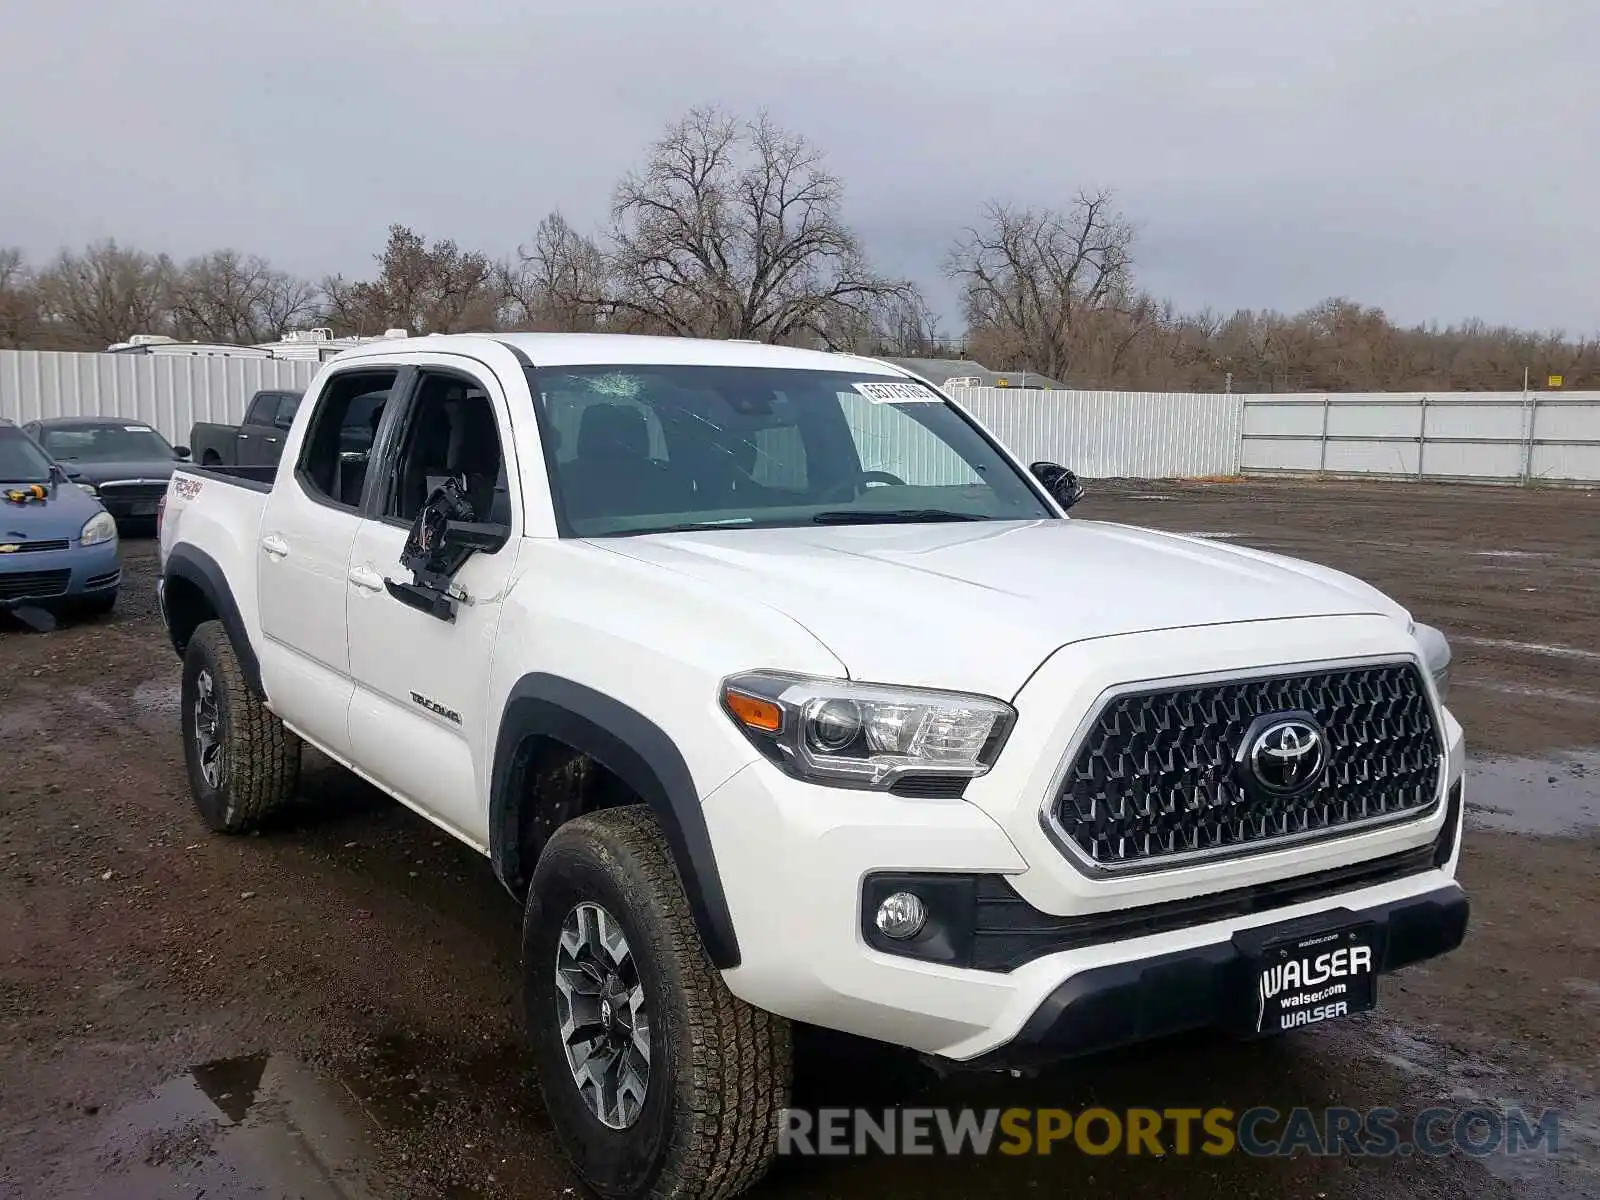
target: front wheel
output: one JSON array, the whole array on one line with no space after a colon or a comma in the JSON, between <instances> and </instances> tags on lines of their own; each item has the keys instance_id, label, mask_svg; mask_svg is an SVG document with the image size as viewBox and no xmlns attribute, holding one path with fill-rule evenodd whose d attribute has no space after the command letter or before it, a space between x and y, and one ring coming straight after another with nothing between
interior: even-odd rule
<instances>
[{"instance_id":1,"label":"front wheel","mask_svg":"<svg viewBox=\"0 0 1600 1200\"><path fill-rule=\"evenodd\" d=\"M526 1018L541 1091L560 1141L583 1181L606 1200L708 1200L737 1196L761 1178L775 1156L781 1111L787 1102L792 1067L789 1023L734 998L706 954L667 844L650 810L638 804L582 816L558 828L540 856L530 887L522 937Z\"/></svg>"},{"instance_id":2,"label":"front wheel","mask_svg":"<svg viewBox=\"0 0 1600 1200\"><path fill-rule=\"evenodd\" d=\"M301 743L249 688L231 643L221 623L212 620L199 626L189 638L184 658L180 700L182 731L192 796L205 823L215 831L238 834L254 831L269 814L293 797L300 777Z\"/></svg>"}]
</instances>

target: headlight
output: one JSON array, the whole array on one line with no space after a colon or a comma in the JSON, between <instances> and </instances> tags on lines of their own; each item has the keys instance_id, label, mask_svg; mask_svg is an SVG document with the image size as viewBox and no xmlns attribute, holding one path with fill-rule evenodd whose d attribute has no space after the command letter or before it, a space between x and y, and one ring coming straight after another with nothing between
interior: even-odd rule
<instances>
[{"instance_id":1,"label":"headlight","mask_svg":"<svg viewBox=\"0 0 1600 1200\"><path fill-rule=\"evenodd\" d=\"M92 496L98 497L98 493L96 485L89 483L78 483L76 486L87 493Z\"/></svg>"},{"instance_id":2,"label":"headlight","mask_svg":"<svg viewBox=\"0 0 1600 1200\"><path fill-rule=\"evenodd\" d=\"M1017 716L1005 702L982 696L820 679L769 671L757 671L725 679L720 698L725 711L767 757L796 777L836 786L885 789L905 775L932 775L961 779L984 775L992 766Z\"/></svg>"},{"instance_id":3,"label":"headlight","mask_svg":"<svg viewBox=\"0 0 1600 1200\"><path fill-rule=\"evenodd\" d=\"M1449 686L1452 661L1452 651L1446 638L1439 629L1417 622L1414 626L1414 633L1422 650L1424 662L1434 681L1441 703L1445 701Z\"/></svg>"},{"instance_id":4,"label":"headlight","mask_svg":"<svg viewBox=\"0 0 1600 1200\"><path fill-rule=\"evenodd\" d=\"M80 543L85 546L100 544L109 541L115 541L118 535L115 520L109 513L101 511L89 519L83 527L80 536Z\"/></svg>"}]
</instances>

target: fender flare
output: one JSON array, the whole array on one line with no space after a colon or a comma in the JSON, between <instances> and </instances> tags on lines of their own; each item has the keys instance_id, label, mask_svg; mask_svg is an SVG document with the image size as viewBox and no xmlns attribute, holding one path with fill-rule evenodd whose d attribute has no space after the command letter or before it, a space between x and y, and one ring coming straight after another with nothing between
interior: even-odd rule
<instances>
[{"instance_id":1,"label":"fender flare","mask_svg":"<svg viewBox=\"0 0 1600 1200\"><path fill-rule=\"evenodd\" d=\"M522 676L508 694L496 738L490 798L490 852L496 875L516 895L516 883L531 874L533 864L520 862L518 795L514 794L512 774L518 749L529 736L545 736L585 753L619 778L652 809L664 832L684 886L701 940L714 967L726 970L739 965L740 954L699 795L687 765L672 739L656 723L615 699L568 679L541 672Z\"/></svg>"},{"instance_id":2,"label":"fender flare","mask_svg":"<svg viewBox=\"0 0 1600 1200\"><path fill-rule=\"evenodd\" d=\"M175 624L168 597L171 581L180 579L196 588L203 596L224 626L248 686L257 697L265 698L258 659L249 638L238 606L222 569L210 555L192 546L179 544L171 550L164 568L161 607L163 621L174 649L181 658L186 649L187 633L181 636Z\"/></svg>"}]
</instances>

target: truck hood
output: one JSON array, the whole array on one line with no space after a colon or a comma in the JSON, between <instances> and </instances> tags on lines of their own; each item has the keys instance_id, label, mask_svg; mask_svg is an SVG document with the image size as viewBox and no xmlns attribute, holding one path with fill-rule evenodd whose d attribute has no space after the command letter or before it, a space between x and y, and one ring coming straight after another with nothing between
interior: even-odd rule
<instances>
[{"instance_id":1,"label":"truck hood","mask_svg":"<svg viewBox=\"0 0 1600 1200\"><path fill-rule=\"evenodd\" d=\"M823 642L857 680L962 689L1009 699L1048 656L1070 642L1135 632L1327 615L1384 614L1405 622L1410 614L1376 589L1329 568L1260 551L1129 526L1074 519L1028 522L987 522L699 531L594 540L592 545L707 582L730 601L760 603L785 613Z\"/></svg>"},{"instance_id":2,"label":"truck hood","mask_svg":"<svg viewBox=\"0 0 1600 1200\"><path fill-rule=\"evenodd\" d=\"M103 508L97 501L75 485L56 482L45 484L47 498L43 501L31 501L20 504L5 499L5 493L14 488L29 485L0 482L0 544L11 544L34 540L79 539L84 523Z\"/></svg>"}]
</instances>

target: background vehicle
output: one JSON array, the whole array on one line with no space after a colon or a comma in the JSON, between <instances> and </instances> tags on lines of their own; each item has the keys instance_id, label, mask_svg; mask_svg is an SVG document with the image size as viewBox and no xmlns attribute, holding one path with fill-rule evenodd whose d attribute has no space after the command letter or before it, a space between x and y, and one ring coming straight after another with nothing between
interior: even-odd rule
<instances>
[{"instance_id":1,"label":"background vehicle","mask_svg":"<svg viewBox=\"0 0 1600 1200\"><path fill-rule=\"evenodd\" d=\"M119 544L116 523L100 502L70 481L63 470L32 439L15 426L0 421L0 609L34 606L58 610L72 607L93 613L109 612L114 606L120 582Z\"/></svg>"},{"instance_id":2,"label":"background vehicle","mask_svg":"<svg viewBox=\"0 0 1600 1200\"><path fill-rule=\"evenodd\" d=\"M174 447L157 431L148 425L119 418L62 417L31 422L21 427L49 456L64 467L69 478L92 495L118 520L153 520L174 466L188 457L188 447Z\"/></svg>"},{"instance_id":3,"label":"background vehicle","mask_svg":"<svg viewBox=\"0 0 1600 1200\"><path fill-rule=\"evenodd\" d=\"M1469 908L1455 878L1462 814L1464 734L1444 704L1449 646L1393 600L1346 574L1261 551L1067 516L1082 487L1058 464L1022 465L964 411L914 375L881 361L754 344L588 335L453 335L354 349L324 367L309 389L270 483L259 468L175 471L161 532L161 610L183 666L182 731L193 799L214 830L244 833L294 793L306 740L481 852L523 908L523 983L529 1039L554 1128L587 1184L607 1197L733 1195L759 1177L774 1153L791 1080L791 1021L877 1038L972 1070L1022 1067L1199 1027L1256 1037L1371 1009L1380 975L1456 948Z\"/></svg>"},{"instance_id":4,"label":"background vehicle","mask_svg":"<svg viewBox=\"0 0 1600 1200\"><path fill-rule=\"evenodd\" d=\"M253 394L242 423L236 426L205 422L196 422L191 429L189 447L193 460L203 466L272 465L278 461L285 433L290 429L303 393L283 390L263 390Z\"/></svg>"}]
</instances>

